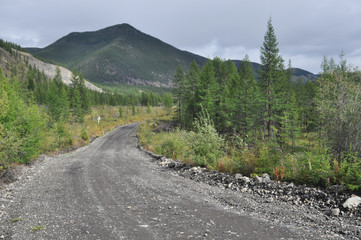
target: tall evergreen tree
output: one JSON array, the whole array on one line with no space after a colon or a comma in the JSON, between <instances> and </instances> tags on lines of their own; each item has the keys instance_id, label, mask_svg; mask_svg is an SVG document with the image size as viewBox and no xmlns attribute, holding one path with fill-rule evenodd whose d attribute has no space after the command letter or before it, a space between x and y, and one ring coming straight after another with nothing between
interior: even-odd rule
<instances>
[{"instance_id":1,"label":"tall evergreen tree","mask_svg":"<svg viewBox=\"0 0 361 240\"><path fill-rule=\"evenodd\" d=\"M80 77L74 72L71 81L70 102L71 102L70 106L72 110L73 117L75 118L75 121L82 122L84 119L85 113L84 104L83 99L84 101L84 96L85 88L84 79Z\"/></svg>"},{"instance_id":2,"label":"tall evergreen tree","mask_svg":"<svg viewBox=\"0 0 361 240\"><path fill-rule=\"evenodd\" d=\"M181 65L179 65L176 71L176 73L174 77L173 84L174 84L173 93L177 100L178 105L177 108L177 114L178 122L182 124L184 126L183 120L184 120L183 106L183 102L185 87L185 80L184 71Z\"/></svg>"},{"instance_id":3,"label":"tall evergreen tree","mask_svg":"<svg viewBox=\"0 0 361 240\"><path fill-rule=\"evenodd\" d=\"M276 36L272 25L272 21L270 18L267 25L267 30L264 39L263 45L261 48L261 55L260 57L262 66L260 71L261 79L260 83L264 96L265 106L263 118L265 129L266 135L269 140L272 136L273 129L275 129L274 123L275 119L274 113L275 93L275 87L276 81L280 78L280 74L282 74L284 69L283 64L283 60L279 54L278 44Z\"/></svg>"},{"instance_id":4,"label":"tall evergreen tree","mask_svg":"<svg viewBox=\"0 0 361 240\"><path fill-rule=\"evenodd\" d=\"M258 86L253 74L252 67L247 54L240 65L240 73L239 71L240 79L240 91L241 91L239 96L240 100L240 105L238 106L238 110L240 114L240 119L241 129L244 136L255 132L259 127L259 120L258 115L259 117L260 106L261 100Z\"/></svg>"},{"instance_id":5,"label":"tall evergreen tree","mask_svg":"<svg viewBox=\"0 0 361 240\"><path fill-rule=\"evenodd\" d=\"M200 71L198 65L195 60L194 60L191 65L189 73L186 75L185 82L184 103L185 115L184 120L186 128L190 128L196 116L195 94L197 86L199 81L199 77Z\"/></svg>"},{"instance_id":6,"label":"tall evergreen tree","mask_svg":"<svg viewBox=\"0 0 361 240\"><path fill-rule=\"evenodd\" d=\"M196 107L196 112L198 113L201 111L202 107L210 114L211 118L215 117L216 108L215 110L215 101L214 97L217 91L217 84L215 80L215 75L214 68L212 62L213 61L207 61L205 65L203 66L201 71L200 73L198 85L196 90L194 99Z\"/></svg>"}]
</instances>

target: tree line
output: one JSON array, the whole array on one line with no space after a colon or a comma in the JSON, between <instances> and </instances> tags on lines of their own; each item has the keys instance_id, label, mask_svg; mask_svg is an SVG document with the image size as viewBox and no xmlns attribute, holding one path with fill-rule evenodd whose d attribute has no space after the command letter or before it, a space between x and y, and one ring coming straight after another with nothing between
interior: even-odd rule
<instances>
[{"instance_id":1,"label":"tree line","mask_svg":"<svg viewBox=\"0 0 361 240\"><path fill-rule=\"evenodd\" d=\"M169 98L171 101L171 97L169 93L161 94L157 94L150 92L143 92L137 95L135 94L117 94L109 92L101 92L90 90L85 87L85 81L83 75L74 71L72 76L71 83L69 86L63 83L59 67L57 68L55 77L51 79L42 72L33 66L29 65L26 78L26 88L33 96L38 104L47 106L49 115L56 121L63 121L69 119L76 122L81 122L85 115L91 112L91 106L101 105L118 106L154 106L169 105Z\"/></svg>"},{"instance_id":2,"label":"tree line","mask_svg":"<svg viewBox=\"0 0 361 240\"><path fill-rule=\"evenodd\" d=\"M313 123L317 121L312 106L316 86L314 82L303 83L301 79L292 83L292 67L290 61L287 68L279 52L277 40L270 20L263 45L261 49L261 60L262 66L259 73L260 77L259 82L255 79L249 59L246 55L238 69L231 60L225 61L218 58L208 61L200 68L194 60L188 73L179 66L174 78L174 94L177 104L177 121L189 130L202 109L208 112L218 132L228 135L237 134L249 142L258 137L269 140L274 138L281 146L289 140L294 140L300 131L313 131L316 127Z\"/></svg>"},{"instance_id":3,"label":"tree line","mask_svg":"<svg viewBox=\"0 0 361 240\"><path fill-rule=\"evenodd\" d=\"M260 53L261 67L258 72L258 78L256 80L247 54L238 69L231 60L226 61L216 58L209 60L201 67L194 61L190 67L189 71L185 71L179 66L174 77L174 89L173 94L176 104L176 119L182 128L199 132L200 121L209 123L219 134L227 139L231 147L224 147L225 156L231 156L234 148L242 152L234 164L244 164L249 172L279 174L279 170L283 168L289 180L323 185L333 181L337 183L346 183L353 190L361 188L361 163L360 159L361 147L361 74L358 69L347 65L342 52L340 56L340 62L336 63L333 59L325 57L321 65L322 71L321 76L314 81L292 80L292 66L290 60L286 66L285 61L279 53L278 43L272 23L270 18ZM241 140L242 144L238 146L233 139Z\"/></svg>"}]
</instances>

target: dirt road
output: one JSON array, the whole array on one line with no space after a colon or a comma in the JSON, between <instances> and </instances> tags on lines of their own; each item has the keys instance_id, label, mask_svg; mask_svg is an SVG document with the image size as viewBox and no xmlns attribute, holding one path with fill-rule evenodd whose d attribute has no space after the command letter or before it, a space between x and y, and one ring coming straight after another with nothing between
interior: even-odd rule
<instances>
[{"instance_id":1,"label":"dirt road","mask_svg":"<svg viewBox=\"0 0 361 240\"><path fill-rule=\"evenodd\" d=\"M89 145L74 152L56 157L48 157L32 166L19 180L0 192L0 238L11 239L197 239L299 239L316 237L311 231L281 225L273 225L248 212L225 205L217 199L228 197L234 200L248 202L247 198L239 193L229 192L223 189L183 178L172 172L163 170L160 166L152 162L152 158L138 150L136 135L137 124L131 124L118 128L101 138L97 139ZM15 222L10 221L20 217L23 219Z\"/></svg>"}]
</instances>

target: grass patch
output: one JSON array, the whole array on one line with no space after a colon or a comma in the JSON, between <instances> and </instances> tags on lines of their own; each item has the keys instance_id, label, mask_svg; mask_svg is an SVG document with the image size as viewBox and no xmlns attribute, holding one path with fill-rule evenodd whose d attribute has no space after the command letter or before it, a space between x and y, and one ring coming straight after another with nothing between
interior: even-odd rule
<instances>
[{"instance_id":1,"label":"grass patch","mask_svg":"<svg viewBox=\"0 0 361 240\"><path fill-rule=\"evenodd\" d=\"M23 221L23 219L20 215L20 217L13 219L10 220L10 222L12 222L15 223L13 222Z\"/></svg>"},{"instance_id":2,"label":"grass patch","mask_svg":"<svg viewBox=\"0 0 361 240\"><path fill-rule=\"evenodd\" d=\"M35 226L31 228L31 232L37 232L35 231L45 230L45 226L43 225L38 225L36 226Z\"/></svg>"},{"instance_id":3,"label":"grass patch","mask_svg":"<svg viewBox=\"0 0 361 240\"><path fill-rule=\"evenodd\" d=\"M144 121L148 119L159 118L167 118L168 114L163 107L151 107L151 111L145 107L140 106L136 107L136 114L133 116L131 107L124 106L122 107L123 113L121 118L119 115L119 107L107 106L97 106L92 108L91 114L86 115L83 123L55 123L53 127L49 129L46 133L42 148L45 153L57 152L67 148L78 147L88 144L93 139L99 137L112 130L117 126L131 123ZM99 125L97 120L98 116L100 116Z\"/></svg>"}]
</instances>

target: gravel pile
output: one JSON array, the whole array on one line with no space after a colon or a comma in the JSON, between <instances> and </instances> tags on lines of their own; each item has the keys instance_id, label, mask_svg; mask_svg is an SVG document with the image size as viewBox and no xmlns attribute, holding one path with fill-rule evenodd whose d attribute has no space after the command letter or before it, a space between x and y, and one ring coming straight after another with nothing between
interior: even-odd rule
<instances>
[{"instance_id":1,"label":"gravel pile","mask_svg":"<svg viewBox=\"0 0 361 240\"><path fill-rule=\"evenodd\" d=\"M281 202L286 203L291 207L303 211L311 210L316 213L307 220L314 223L314 228L319 228L328 233L330 232L346 239L361 239L361 204L361 198L346 191L344 187L339 185L335 185L327 188L313 187L291 183L276 181L272 180L268 174L264 174L252 178L239 174L231 175L215 171L211 171L206 168L188 165L153 153L146 150L139 146L140 149L153 157L155 161L165 169L173 171L181 176L200 182L237 192L241 194L250 194L265 204ZM225 198L221 201L230 206L237 207L242 207L242 203L237 202ZM295 224L306 224L302 221L296 221ZM244 209L252 211L254 209Z\"/></svg>"}]
</instances>

